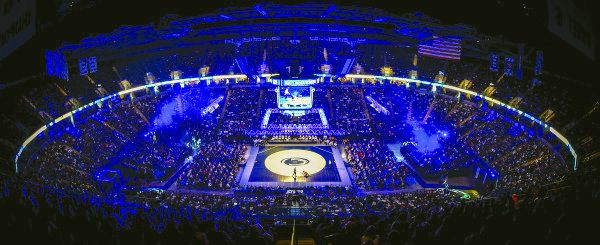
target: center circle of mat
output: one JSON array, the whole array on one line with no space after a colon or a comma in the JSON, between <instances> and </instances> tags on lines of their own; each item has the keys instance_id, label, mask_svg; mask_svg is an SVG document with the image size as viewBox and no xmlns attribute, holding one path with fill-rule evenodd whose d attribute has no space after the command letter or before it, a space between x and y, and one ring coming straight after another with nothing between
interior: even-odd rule
<instances>
[{"instance_id":1,"label":"center circle of mat","mask_svg":"<svg viewBox=\"0 0 600 245\"><path fill-rule=\"evenodd\" d=\"M286 176L292 176L294 168L296 168L296 174L300 177L305 170L310 175L320 172L326 165L326 161L321 155L311 151L305 150L297 150L285 150L274 153L268 156L265 160L265 165L268 170L276 174Z\"/></svg>"}]
</instances>

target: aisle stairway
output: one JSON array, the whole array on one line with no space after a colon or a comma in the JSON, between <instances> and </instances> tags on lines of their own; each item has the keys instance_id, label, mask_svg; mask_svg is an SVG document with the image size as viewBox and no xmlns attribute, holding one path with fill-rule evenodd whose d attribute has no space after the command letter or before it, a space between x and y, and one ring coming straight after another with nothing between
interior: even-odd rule
<instances>
[{"instance_id":1,"label":"aisle stairway","mask_svg":"<svg viewBox=\"0 0 600 245\"><path fill-rule=\"evenodd\" d=\"M313 245L316 244L314 240L311 238L302 238L296 241L298 242L294 244L293 245ZM275 245L291 245L293 244L291 242L291 240L279 240L275 242Z\"/></svg>"},{"instance_id":2,"label":"aisle stairway","mask_svg":"<svg viewBox=\"0 0 600 245\"><path fill-rule=\"evenodd\" d=\"M219 131L223 123L223 119L227 111L229 105L229 101L231 94L231 89L228 88L223 108L219 116L219 121L216 127L215 128L215 133Z\"/></svg>"},{"instance_id":3,"label":"aisle stairway","mask_svg":"<svg viewBox=\"0 0 600 245\"><path fill-rule=\"evenodd\" d=\"M312 239L313 234L312 230L310 226L305 224L301 225L297 225L295 218L293 223L288 225L278 226L279 232L278 231L279 236L274 243L277 245L312 245L316 244L313 238Z\"/></svg>"},{"instance_id":4,"label":"aisle stairway","mask_svg":"<svg viewBox=\"0 0 600 245\"><path fill-rule=\"evenodd\" d=\"M371 132L375 132L374 124L365 99L364 91L361 87L358 91L359 91L362 108L364 112L364 114L368 121L370 129Z\"/></svg>"},{"instance_id":5,"label":"aisle stairway","mask_svg":"<svg viewBox=\"0 0 600 245\"><path fill-rule=\"evenodd\" d=\"M336 117L335 112L333 106L331 91L332 90L328 89L326 91L326 95L328 102L329 107L329 111L331 115L330 119L329 120L329 125L335 125L336 121Z\"/></svg>"},{"instance_id":6,"label":"aisle stairway","mask_svg":"<svg viewBox=\"0 0 600 245\"><path fill-rule=\"evenodd\" d=\"M262 112L263 102L265 95L265 89L260 89L260 93L259 96L257 109L256 114L256 118L259 120L256 120L255 125L255 127L259 128L262 120Z\"/></svg>"}]
</instances>

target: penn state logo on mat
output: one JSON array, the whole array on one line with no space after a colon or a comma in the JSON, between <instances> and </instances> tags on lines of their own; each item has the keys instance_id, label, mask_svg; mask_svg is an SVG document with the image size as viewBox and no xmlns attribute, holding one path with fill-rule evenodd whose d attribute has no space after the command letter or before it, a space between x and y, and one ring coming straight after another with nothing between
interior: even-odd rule
<instances>
[{"instance_id":1,"label":"penn state logo on mat","mask_svg":"<svg viewBox=\"0 0 600 245\"><path fill-rule=\"evenodd\" d=\"M326 161L323 156L313 151L296 149L291 149L289 150L283 150L269 155L265 160L265 167L270 171L276 174L286 176L292 176L295 167L297 173L301 173L305 172L311 175L319 172L324 169L326 165Z\"/></svg>"},{"instance_id":2,"label":"penn state logo on mat","mask_svg":"<svg viewBox=\"0 0 600 245\"><path fill-rule=\"evenodd\" d=\"M285 158L280 161L286 165L298 167L296 166L302 166L310 163L310 160L304 158L298 157L288 157L290 158Z\"/></svg>"}]
</instances>

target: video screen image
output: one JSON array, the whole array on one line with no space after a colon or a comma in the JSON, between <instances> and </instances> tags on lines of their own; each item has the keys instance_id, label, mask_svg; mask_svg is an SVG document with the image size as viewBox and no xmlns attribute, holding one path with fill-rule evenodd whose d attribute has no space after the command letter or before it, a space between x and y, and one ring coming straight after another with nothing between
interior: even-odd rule
<instances>
[{"instance_id":1,"label":"video screen image","mask_svg":"<svg viewBox=\"0 0 600 245\"><path fill-rule=\"evenodd\" d=\"M311 87L305 86L300 87L279 87L278 94L278 105L279 109L308 109L312 108L312 99Z\"/></svg>"}]
</instances>

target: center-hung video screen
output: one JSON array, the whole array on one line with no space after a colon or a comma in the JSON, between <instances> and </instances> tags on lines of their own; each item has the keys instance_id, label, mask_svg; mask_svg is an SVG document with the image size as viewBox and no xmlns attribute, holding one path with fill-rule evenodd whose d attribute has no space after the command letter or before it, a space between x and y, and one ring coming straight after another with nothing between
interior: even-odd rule
<instances>
[{"instance_id":1,"label":"center-hung video screen","mask_svg":"<svg viewBox=\"0 0 600 245\"><path fill-rule=\"evenodd\" d=\"M308 109L312 108L312 103L313 99L312 94L312 88L308 86L297 86L293 87L283 86L278 88L278 109Z\"/></svg>"}]
</instances>

